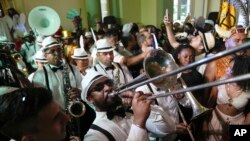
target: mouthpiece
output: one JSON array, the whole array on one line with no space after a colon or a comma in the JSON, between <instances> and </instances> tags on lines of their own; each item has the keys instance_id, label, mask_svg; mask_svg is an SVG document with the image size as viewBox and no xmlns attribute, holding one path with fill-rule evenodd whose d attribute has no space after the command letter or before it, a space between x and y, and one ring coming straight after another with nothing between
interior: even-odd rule
<instances>
[{"instance_id":1,"label":"mouthpiece","mask_svg":"<svg viewBox=\"0 0 250 141\"><path fill-rule=\"evenodd\" d=\"M117 90L116 92L112 92L108 94L109 97L113 97L119 94Z\"/></svg>"}]
</instances>

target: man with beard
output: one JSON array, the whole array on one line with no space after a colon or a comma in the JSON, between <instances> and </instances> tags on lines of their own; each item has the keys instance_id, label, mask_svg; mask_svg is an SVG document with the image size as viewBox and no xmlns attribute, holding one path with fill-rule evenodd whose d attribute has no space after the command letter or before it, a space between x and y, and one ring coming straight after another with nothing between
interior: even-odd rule
<instances>
[{"instance_id":1,"label":"man with beard","mask_svg":"<svg viewBox=\"0 0 250 141\"><path fill-rule=\"evenodd\" d=\"M48 63L43 67L34 72L34 74L32 78L30 78L31 83L36 87L42 87L46 88L52 92L54 100L62 107L60 108L67 110L69 107L69 102L78 98L80 98L81 88L81 82L82 78L80 73L76 68L76 67L64 61L62 48L61 46L56 39L50 36L44 39L42 43L43 47L41 49L45 54L45 58L47 59ZM81 135L79 136L82 136L86 133L88 129L95 117L95 114L92 108L88 106L85 102L82 101L86 108L85 116L84 114L81 118L80 116L80 121L86 121L84 122L86 123L80 122L79 126L83 129L86 131L81 131Z\"/></svg>"},{"instance_id":2,"label":"man with beard","mask_svg":"<svg viewBox=\"0 0 250 141\"><path fill-rule=\"evenodd\" d=\"M175 131L175 125L173 121L169 118L168 112L164 112L161 108L155 105L151 105L151 100L146 99L151 95L146 95L141 92L134 93L130 91L123 93L118 96L110 96L111 93L114 92L114 87L113 81L109 78L93 70L89 70L86 75L83 79L82 84L82 93L81 95L82 99L86 100L93 104L96 110L96 118L87 134L85 135L84 140L88 140L113 141L117 140L122 141L129 140L144 141L148 140L147 130L154 137L161 137L166 135ZM132 106L133 114L126 112L124 105L131 105L132 101Z\"/></svg>"}]
</instances>

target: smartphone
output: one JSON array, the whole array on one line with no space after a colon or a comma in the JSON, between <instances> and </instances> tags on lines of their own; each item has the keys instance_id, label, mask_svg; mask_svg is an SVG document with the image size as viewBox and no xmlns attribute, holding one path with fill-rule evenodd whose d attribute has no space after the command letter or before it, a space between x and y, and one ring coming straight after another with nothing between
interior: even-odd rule
<instances>
[{"instance_id":1,"label":"smartphone","mask_svg":"<svg viewBox=\"0 0 250 141\"><path fill-rule=\"evenodd\" d=\"M168 16L168 9L166 9L165 12L165 16Z\"/></svg>"}]
</instances>

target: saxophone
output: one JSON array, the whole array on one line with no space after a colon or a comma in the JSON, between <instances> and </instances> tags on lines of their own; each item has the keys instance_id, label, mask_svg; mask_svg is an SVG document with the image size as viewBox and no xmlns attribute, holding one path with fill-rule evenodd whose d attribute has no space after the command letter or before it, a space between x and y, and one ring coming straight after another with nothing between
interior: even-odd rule
<instances>
[{"instance_id":1,"label":"saxophone","mask_svg":"<svg viewBox=\"0 0 250 141\"><path fill-rule=\"evenodd\" d=\"M78 141L82 140L80 138L81 131L79 123L79 118L85 114L86 108L84 104L78 98L74 99L71 99L70 96L71 93L70 92L72 88L71 84L70 83L68 62L67 64L65 60L63 60L63 72L62 70L63 78L64 89L65 103L65 107L66 115L67 113L70 117L70 121L68 125L69 129L68 131L70 138L70 139Z\"/></svg>"},{"instance_id":2,"label":"saxophone","mask_svg":"<svg viewBox=\"0 0 250 141\"><path fill-rule=\"evenodd\" d=\"M63 78L64 89L65 105L65 111L73 117L78 118L84 115L85 111L85 105L80 101L81 100L77 98L72 100L71 98L70 100L70 91L72 88L71 84L70 83L69 73L68 69L69 71L68 65L64 59L63 60L63 72L62 70Z\"/></svg>"},{"instance_id":3,"label":"saxophone","mask_svg":"<svg viewBox=\"0 0 250 141\"><path fill-rule=\"evenodd\" d=\"M117 71L115 75L114 76L114 80L113 78L114 82L114 86L116 87L120 86L121 82L120 81L120 70L117 64L113 62L112 65L114 65L114 66Z\"/></svg>"}]
</instances>

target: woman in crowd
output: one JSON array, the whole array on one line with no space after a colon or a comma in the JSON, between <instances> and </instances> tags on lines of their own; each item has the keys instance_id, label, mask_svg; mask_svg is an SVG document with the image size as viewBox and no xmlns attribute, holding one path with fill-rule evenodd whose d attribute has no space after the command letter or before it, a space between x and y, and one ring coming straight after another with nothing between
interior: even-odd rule
<instances>
[{"instance_id":1,"label":"woman in crowd","mask_svg":"<svg viewBox=\"0 0 250 141\"><path fill-rule=\"evenodd\" d=\"M249 89L250 87L250 81L239 81L241 82L228 83L217 87L218 91L217 96L216 106L211 115L212 116L207 116L206 120L203 121L203 128L204 134L199 134L203 136L199 138L203 140L205 139L210 141L222 140L224 141L229 140L229 125L249 124L248 123L249 120L248 115L250 109L246 108L250 97ZM235 56L231 61L226 73L221 79L229 78L249 73L250 71L250 56Z\"/></svg>"}]
</instances>

